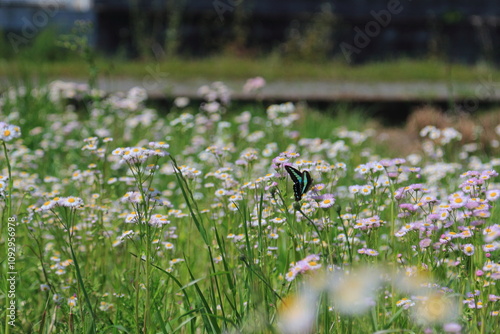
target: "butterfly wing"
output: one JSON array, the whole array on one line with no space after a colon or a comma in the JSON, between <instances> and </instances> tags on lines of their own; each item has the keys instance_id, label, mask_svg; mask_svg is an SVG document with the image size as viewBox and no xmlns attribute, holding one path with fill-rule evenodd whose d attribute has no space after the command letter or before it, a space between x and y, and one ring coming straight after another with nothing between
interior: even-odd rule
<instances>
[{"instance_id":1,"label":"butterfly wing","mask_svg":"<svg viewBox=\"0 0 500 334\"><path fill-rule=\"evenodd\" d=\"M296 202L300 201L302 197L301 184L297 182L298 183L294 183L293 187L294 193L294 197Z\"/></svg>"},{"instance_id":2,"label":"butterfly wing","mask_svg":"<svg viewBox=\"0 0 500 334\"><path fill-rule=\"evenodd\" d=\"M302 194L304 194L308 192L312 186L313 181L311 176L309 172L304 170L303 175Z\"/></svg>"},{"instance_id":3,"label":"butterfly wing","mask_svg":"<svg viewBox=\"0 0 500 334\"><path fill-rule=\"evenodd\" d=\"M308 171L301 172L295 168L292 167L288 165L285 167L295 185L293 185L295 201L300 201L303 195L311 188L312 184L312 177Z\"/></svg>"},{"instance_id":4,"label":"butterfly wing","mask_svg":"<svg viewBox=\"0 0 500 334\"><path fill-rule=\"evenodd\" d=\"M301 183L303 178L303 174L298 170L295 168L288 165L286 165L285 168L286 170L289 174L291 178L294 183Z\"/></svg>"},{"instance_id":5,"label":"butterfly wing","mask_svg":"<svg viewBox=\"0 0 500 334\"><path fill-rule=\"evenodd\" d=\"M286 165L285 168L286 170L289 174L291 178L294 183L293 187L294 193L295 201L300 201L302 196L302 192L303 186L302 186L304 178L303 177L303 173L302 173L298 170L295 168L288 165Z\"/></svg>"}]
</instances>

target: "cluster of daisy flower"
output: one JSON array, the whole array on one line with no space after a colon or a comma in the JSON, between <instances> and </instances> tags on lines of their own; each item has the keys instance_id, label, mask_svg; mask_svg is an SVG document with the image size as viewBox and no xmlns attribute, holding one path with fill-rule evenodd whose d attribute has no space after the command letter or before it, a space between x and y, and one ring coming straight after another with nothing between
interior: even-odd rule
<instances>
[{"instance_id":1,"label":"cluster of daisy flower","mask_svg":"<svg viewBox=\"0 0 500 334\"><path fill-rule=\"evenodd\" d=\"M287 102L289 103L285 103L278 105L272 105L267 108L267 112L268 120L271 121L273 126L290 127L299 117L299 116L293 103Z\"/></svg>"},{"instance_id":2,"label":"cluster of daisy flower","mask_svg":"<svg viewBox=\"0 0 500 334\"><path fill-rule=\"evenodd\" d=\"M310 271L313 271L321 268L321 264L319 263L320 257L315 254L311 254L296 263L292 263L290 270L286 275L286 281L290 281L294 280L297 275Z\"/></svg>"},{"instance_id":3,"label":"cluster of daisy flower","mask_svg":"<svg viewBox=\"0 0 500 334\"><path fill-rule=\"evenodd\" d=\"M68 197L55 197L52 199L43 203L38 209L38 211L49 211L57 207L80 208L84 205L84 200L78 197L70 196Z\"/></svg>"},{"instance_id":4,"label":"cluster of daisy flower","mask_svg":"<svg viewBox=\"0 0 500 334\"><path fill-rule=\"evenodd\" d=\"M162 157L169 154L163 148L168 148L168 144L160 145L155 144L157 143L150 143L150 146L154 148L149 149L142 147L134 147L118 148L112 151L112 155L120 157L120 163L138 164L143 163L150 157Z\"/></svg>"},{"instance_id":5,"label":"cluster of daisy flower","mask_svg":"<svg viewBox=\"0 0 500 334\"><path fill-rule=\"evenodd\" d=\"M228 106L231 100L231 91L224 83L220 82L214 82L209 85L205 85L201 86L198 90L198 95L202 96L206 101L206 102L201 105L201 109L205 111L210 114L216 113L222 111L225 106Z\"/></svg>"}]
</instances>

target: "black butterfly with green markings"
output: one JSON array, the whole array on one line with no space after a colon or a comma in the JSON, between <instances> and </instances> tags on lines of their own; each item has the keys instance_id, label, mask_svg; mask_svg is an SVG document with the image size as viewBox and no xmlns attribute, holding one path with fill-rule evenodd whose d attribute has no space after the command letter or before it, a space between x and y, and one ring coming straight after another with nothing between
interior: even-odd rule
<instances>
[{"instance_id":1,"label":"black butterfly with green markings","mask_svg":"<svg viewBox=\"0 0 500 334\"><path fill-rule=\"evenodd\" d=\"M295 168L285 164L285 168L294 183L293 187L295 199L296 202L300 201L303 195L311 188L313 180L308 171L301 172Z\"/></svg>"}]
</instances>

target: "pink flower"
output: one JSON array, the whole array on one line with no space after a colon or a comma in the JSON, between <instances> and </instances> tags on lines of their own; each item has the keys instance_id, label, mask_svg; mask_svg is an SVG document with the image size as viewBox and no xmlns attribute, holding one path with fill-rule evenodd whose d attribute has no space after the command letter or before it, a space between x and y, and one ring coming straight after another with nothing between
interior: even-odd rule
<instances>
[{"instance_id":1,"label":"pink flower","mask_svg":"<svg viewBox=\"0 0 500 334\"><path fill-rule=\"evenodd\" d=\"M477 171L468 171L460 175L461 178L464 178L469 176L476 177L474 176L478 176L481 174Z\"/></svg>"},{"instance_id":2,"label":"pink flower","mask_svg":"<svg viewBox=\"0 0 500 334\"><path fill-rule=\"evenodd\" d=\"M429 222L433 222L434 221L439 220L440 216L439 214L435 213L431 214L429 214L428 217L427 216Z\"/></svg>"},{"instance_id":3,"label":"pink flower","mask_svg":"<svg viewBox=\"0 0 500 334\"><path fill-rule=\"evenodd\" d=\"M298 261L296 267L298 267L300 272L302 273L310 270L314 270L320 268L321 264L317 263L320 259L319 255L313 254L311 254L302 260Z\"/></svg>"},{"instance_id":4,"label":"pink flower","mask_svg":"<svg viewBox=\"0 0 500 334\"><path fill-rule=\"evenodd\" d=\"M497 248L498 247L494 244L486 244L482 246L483 251L488 252L495 251Z\"/></svg>"},{"instance_id":5,"label":"pink flower","mask_svg":"<svg viewBox=\"0 0 500 334\"><path fill-rule=\"evenodd\" d=\"M399 200L403 198L405 194L408 189L404 187L402 187L398 189L394 192L394 198L397 200Z\"/></svg>"},{"instance_id":6,"label":"pink flower","mask_svg":"<svg viewBox=\"0 0 500 334\"><path fill-rule=\"evenodd\" d=\"M366 248L362 248L358 250L359 255L360 254L363 254L371 256L376 256L380 253L377 251L372 249Z\"/></svg>"},{"instance_id":7,"label":"pink flower","mask_svg":"<svg viewBox=\"0 0 500 334\"><path fill-rule=\"evenodd\" d=\"M251 93L255 91L257 91L266 85L266 81L262 77L258 76L260 77L251 78L247 80L243 88L243 92L246 93Z\"/></svg>"},{"instance_id":8,"label":"pink flower","mask_svg":"<svg viewBox=\"0 0 500 334\"><path fill-rule=\"evenodd\" d=\"M500 300L500 296L495 295L493 294L489 294L488 296L488 300L494 302L495 302Z\"/></svg>"},{"instance_id":9,"label":"pink flower","mask_svg":"<svg viewBox=\"0 0 500 334\"><path fill-rule=\"evenodd\" d=\"M432 242L431 239L427 238L424 239L419 242L419 246L422 248L426 248L426 247L430 246L431 242Z\"/></svg>"},{"instance_id":10,"label":"pink flower","mask_svg":"<svg viewBox=\"0 0 500 334\"><path fill-rule=\"evenodd\" d=\"M392 160L386 159L382 159L384 160L380 160L379 162L382 166L386 167L390 167L394 165L394 162Z\"/></svg>"},{"instance_id":11,"label":"pink flower","mask_svg":"<svg viewBox=\"0 0 500 334\"><path fill-rule=\"evenodd\" d=\"M369 218L360 219L356 220L356 224L354 226L355 229L368 230L366 229L379 227L385 221L380 220L379 215L378 217L377 215Z\"/></svg>"},{"instance_id":12,"label":"pink flower","mask_svg":"<svg viewBox=\"0 0 500 334\"><path fill-rule=\"evenodd\" d=\"M320 259L319 255L313 254L311 254L296 263L297 264L293 263L292 262L290 271L286 274L285 279L288 281L293 281L297 275L298 274L307 272L307 271L319 269L322 266L317 261L321 260Z\"/></svg>"},{"instance_id":13,"label":"pink flower","mask_svg":"<svg viewBox=\"0 0 500 334\"><path fill-rule=\"evenodd\" d=\"M456 323L448 323L443 326L443 330L448 333L460 333L462 328L461 325L460 325Z\"/></svg>"},{"instance_id":14,"label":"pink flower","mask_svg":"<svg viewBox=\"0 0 500 334\"><path fill-rule=\"evenodd\" d=\"M470 256L474 254L474 250L475 250L474 246L471 244L466 244L462 246L462 251L463 249L464 254Z\"/></svg>"},{"instance_id":15,"label":"pink flower","mask_svg":"<svg viewBox=\"0 0 500 334\"><path fill-rule=\"evenodd\" d=\"M470 198L467 202L465 207L468 209L474 209L478 207L479 207L480 204L477 202L471 199Z\"/></svg>"},{"instance_id":16,"label":"pink flower","mask_svg":"<svg viewBox=\"0 0 500 334\"><path fill-rule=\"evenodd\" d=\"M320 203L319 201L319 206L324 209L326 209L332 207L335 203L335 199L332 195L331 197L328 197L324 198Z\"/></svg>"},{"instance_id":17,"label":"pink flower","mask_svg":"<svg viewBox=\"0 0 500 334\"><path fill-rule=\"evenodd\" d=\"M500 190L490 190L486 192L486 196L487 200L492 201L493 201L497 200L500 196Z\"/></svg>"},{"instance_id":18,"label":"pink flower","mask_svg":"<svg viewBox=\"0 0 500 334\"><path fill-rule=\"evenodd\" d=\"M396 179L399 175L399 173L395 172L388 172L387 174L389 178L394 179Z\"/></svg>"},{"instance_id":19,"label":"pink flower","mask_svg":"<svg viewBox=\"0 0 500 334\"><path fill-rule=\"evenodd\" d=\"M462 192L457 192L449 196L450 206L455 209L458 208L460 208L466 205L469 199L469 197L464 195L464 193Z\"/></svg>"},{"instance_id":20,"label":"pink flower","mask_svg":"<svg viewBox=\"0 0 500 334\"><path fill-rule=\"evenodd\" d=\"M499 175L495 170L486 170L481 173L481 176L486 176L495 177Z\"/></svg>"},{"instance_id":21,"label":"pink flower","mask_svg":"<svg viewBox=\"0 0 500 334\"><path fill-rule=\"evenodd\" d=\"M406 210L412 212L414 212L418 210L418 206L410 203L403 203L398 206L403 210Z\"/></svg>"}]
</instances>

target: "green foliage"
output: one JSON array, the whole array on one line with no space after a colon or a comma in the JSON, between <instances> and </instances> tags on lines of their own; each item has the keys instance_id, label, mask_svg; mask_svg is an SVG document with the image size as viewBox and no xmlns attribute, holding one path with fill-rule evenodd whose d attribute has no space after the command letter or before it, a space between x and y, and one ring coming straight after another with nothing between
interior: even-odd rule
<instances>
[{"instance_id":1,"label":"green foliage","mask_svg":"<svg viewBox=\"0 0 500 334\"><path fill-rule=\"evenodd\" d=\"M290 59L313 62L324 61L330 57L334 46L333 39L333 35L335 28L335 16L333 15L331 7L329 3L324 3L319 13L314 15L312 20L306 24L306 27L301 29L299 21L292 22L287 39L280 48L285 59Z\"/></svg>"},{"instance_id":2,"label":"green foliage","mask_svg":"<svg viewBox=\"0 0 500 334\"><path fill-rule=\"evenodd\" d=\"M180 37L180 32L182 20L182 16L185 5L185 0L167 2L168 14L168 18L167 16L168 24L165 33L165 47L164 47L166 55L169 58L175 57L179 54L179 50L181 42Z\"/></svg>"},{"instance_id":3,"label":"green foliage","mask_svg":"<svg viewBox=\"0 0 500 334\"><path fill-rule=\"evenodd\" d=\"M97 83L98 69L95 63L95 51L89 41L89 36L93 29L93 25L92 22L79 20L75 22L74 26L71 31L71 34L61 36L57 42L58 45L79 55L88 66L89 80L89 84L92 89L96 87Z\"/></svg>"},{"instance_id":4,"label":"green foliage","mask_svg":"<svg viewBox=\"0 0 500 334\"><path fill-rule=\"evenodd\" d=\"M4 61L7 59L12 59L12 58L14 51L10 44L8 40L7 35L5 32L0 30L0 60Z\"/></svg>"},{"instance_id":5,"label":"green foliage","mask_svg":"<svg viewBox=\"0 0 500 334\"><path fill-rule=\"evenodd\" d=\"M174 57L159 61L152 65L150 61L131 61L118 56L109 60L96 54L95 59L96 66L105 77L118 80L127 77L140 80L151 74L147 68L160 68L163 73L167 73L169 78L182 81L194 81L202 78L206 80L242 81L254 76L263 76L268 82L277 81L295 81L306 80L362 82L412 82L416 81L439 82L449 82L464 83L477 82L478 78L485 77L491 75L494 80L500 76L500 70L490 66L471 66L456 64L451 64L437 60L422 60L400 59L384 62L375 62L357 66L350 66L342 60L334 60L323 62L321 66L301 59L284 59L277 54L266 57L252 58L224 55L198 59ZM87 78L88 68L82 65L81 60L73 57L54 63L37 57L37 61L17 59L5 59L0 62L0 72L12 79L24 74L27 79L37 75L45 78L56 79L60 77Z\"/></svg>"},{"instance_id":6,"label":"green foliage","mask_svg":"<svg viewBox=\"0 0 500 334\"><path fill-rule=\"evenodd\" d=\"M72 59L69 52L65 52L57 43L56 41L59 34L55 28L50 27L40 31L34 38L26 40L26 43L22 43L17 46L17 52L9 40L8 35L0 32L0 58L3 58L8 61L17 63L32 62L36 58L38 66L40 61L49 63L66 61ZM18 35L22 37L22 35L18 33Z\"/></svg>"}]
</instances>

